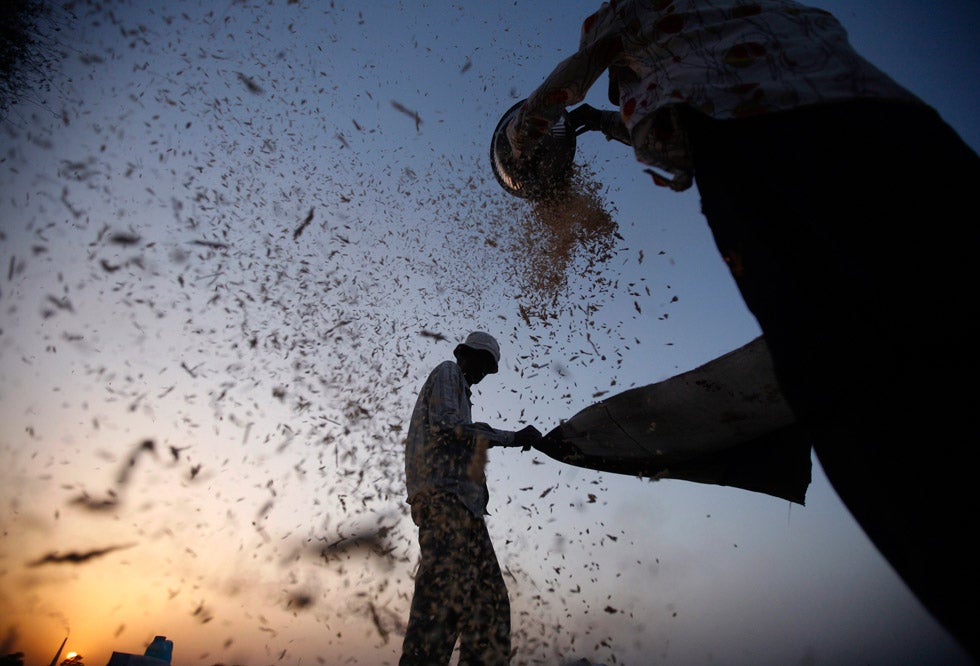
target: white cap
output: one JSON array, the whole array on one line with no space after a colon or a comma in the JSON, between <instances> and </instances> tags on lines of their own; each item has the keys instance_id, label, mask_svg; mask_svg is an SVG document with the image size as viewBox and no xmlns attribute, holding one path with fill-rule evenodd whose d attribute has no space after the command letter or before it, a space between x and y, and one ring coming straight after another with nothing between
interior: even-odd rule
<instances>
[{"instance_id":1,"label":"white cap","mask_svg":"<svg viewBox=\"0 0 980 666\"><path fill-rule=\"evenodd\" d=\"M455 348L454 353L458 358L461 346L477 351L483 351L489 353L493 360L493 366L490 374L497 372L500 358L499 346L494 337L487 333L479 331L474 331L469 334L463 343L461 343Z\"/></svg>"}]
</instances>

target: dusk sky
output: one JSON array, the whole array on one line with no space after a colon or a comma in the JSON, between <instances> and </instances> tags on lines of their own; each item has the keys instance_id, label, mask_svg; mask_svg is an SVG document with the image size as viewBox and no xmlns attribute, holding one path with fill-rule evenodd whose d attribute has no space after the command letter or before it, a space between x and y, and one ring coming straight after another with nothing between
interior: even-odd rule
<instances>
[{"instance_id":1,"label":"dusk sky","mask_svg":"<svg viewBox=\"0 0 980 666\"><path fill-rule=\"evenodd\" d=\"M511 431L533 423L544 433L602 397L672 377L742 345L760 334L715 248L694 189L679 194L654 186L628 148L591 133L578 138L581 198L567 202L588 242L499 187L487 159L496 120L577 48L580 23L600 5L595 0L442 2L232 2L80 3L53 10L57 67L47 85L27 92L2 121L0 171L0 654L24 650L29 665L47 665L63 639L91 665L105 665L113 651L141 653L157 633L174 640L174 664L395 664L399 656L419 551L404 496L403 441L417 389L471 329L489 331L502 343L502 367L474 390L474 418ZM488 524L511 593L515 664L559 664L581 658L604 664L844 665L972 663L877 553L830 487L816 459L805 506L734 488L595 472L558 463L539 453L508 449L490 451ZM974 0L822 0L869 60L936 108L976 151L980 147L980 4ZM586 100L606 109L604 77Z\"/></svg>"}]
</instances>

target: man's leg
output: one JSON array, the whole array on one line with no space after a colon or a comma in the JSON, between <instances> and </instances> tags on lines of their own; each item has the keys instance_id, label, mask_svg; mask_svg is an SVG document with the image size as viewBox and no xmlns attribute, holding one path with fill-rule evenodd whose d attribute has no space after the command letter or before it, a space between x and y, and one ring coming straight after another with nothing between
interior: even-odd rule
<instances>
[{"instance_id":1,"label":"man's leg","mask_svg":"<svg viewBox=\"0 0 980 666\"><path fill-rule=\"evenodd\" d=\"M466 586L469 605L461 627L459 666L504 666L509 662L511 642L510 607L506 585L484 520L470 516L469 545L472 577Z\"/></svg>"},{"instance_id":2,"label":"man's leg","mask_svg":"<svg viewBox=\"0 0 980 666\"><path fill-rule=\"evenodd\" d=\"M466 558L465 522L468 512L459 501L449 495L438 494L417 502L412 508L413 518L419 528L420 560L407 630L405 635L400 666L430 666L448 663L459 633L459 622L465 601L462 579L468 565Z\"/></svg>"}]
</instances>

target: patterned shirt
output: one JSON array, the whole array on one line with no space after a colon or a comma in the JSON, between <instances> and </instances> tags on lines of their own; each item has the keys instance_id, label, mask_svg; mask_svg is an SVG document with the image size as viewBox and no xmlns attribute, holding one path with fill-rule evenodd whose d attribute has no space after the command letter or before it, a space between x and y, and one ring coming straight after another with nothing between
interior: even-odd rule
<instances>
[{"instance_id":1,"label":"patterned shirt","mask_svg":"<svg viewBox=\"0 0 980 666\"><path fill-rule=\"evenodd\" d=\"M444 361L431 372L420 392L413 411L407 437L405 463L407 493L409 505L431 492L442 491L456 495L472 514L478 517L485 515L489 497L483 467L485 463L486 447L491 444L509 445L513 442L514 432L494 429L485 424L472 422L470 395L470 388L458 364L452 361Z\"/></svg>"},{"instance_id":2,"label":"patterned shirt","mask_svg":"<svg viewBox=\"0 0 980 666\"><path fill-rule=\"evenodd\" d=\"M518 156L557 123L564 108L582 101L590 88L605 70L610 70L610 100L618 105L638 161L667 171L673 178L653 176L656 183L680 190L689 188L693 178L693 161L679 111L684 105L715 119L737 119L837 101L874 98L916 103L921 101L855 52L842 25L828 12L786 0L610 0L583 22L579 51L562 62L531 95L506 131Z\"/></svg>"}]
</instances>

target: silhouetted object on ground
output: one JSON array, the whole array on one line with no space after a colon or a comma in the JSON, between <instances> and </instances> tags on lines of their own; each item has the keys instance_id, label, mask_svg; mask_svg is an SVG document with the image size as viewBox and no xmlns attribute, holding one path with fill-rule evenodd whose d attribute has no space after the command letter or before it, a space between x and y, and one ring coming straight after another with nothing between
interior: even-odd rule
<instances>
[{"instance_id":1,"label":"silhouetted object on ground","mask_svg":"<svg viewBox=\"0 0 980 666\"><path fill-rule=\"evenodd\" d=\"M168 639L163 635L157 635L146 649L145 656L152 657L166 662L171 664L173 651L173 641Z\"/></svg>"},{"instance_id":2,"label":"silhouetted object on ground","mask_svg":"<svg viewBox=\"0 0 980 666\"><path fill-rule=\"evenodd\" d=\"M173 653L173 641L162 635L157 635L147 647L143 655L132 654L113 651L107 666L163 666L172 663Z\"/></svg>"},{"instance_id":3,"label":"silhouetted object on ground","mask_svg":"<svg viewBox=\"0 0 980 666\"><path fill-rule=\"evenodd\" d=\"M169 662L149 656L124 653L113 651L107 666L163 666Z\"/></svg>"},{"instance_id":4,"label":"silhouetted object on ground","mask_svg":"<svg viewBox=\"0 0 980 666\"><path fill-rule=\"evenodd\" d=\"M51 661L49 666L54 666L57 664L68 638L67 634L64 640L63 640Z\"/></svg>"}]
</instances>

